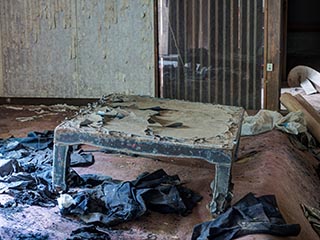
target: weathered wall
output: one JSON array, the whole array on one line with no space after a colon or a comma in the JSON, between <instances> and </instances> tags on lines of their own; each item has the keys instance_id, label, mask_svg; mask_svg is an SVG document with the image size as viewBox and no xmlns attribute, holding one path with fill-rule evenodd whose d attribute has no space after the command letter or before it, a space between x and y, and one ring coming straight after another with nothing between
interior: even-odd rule
<instances>
[{"instance_id":1,"label":"weathered wall","mask_svg":"<svg viewBox=\"0 0 320 240\"><path fill-rule=\"evenodd\" d=\"M153 1L146 0L0 0L0 23L1 31L0 44L2 52L0 60L0 96L9 97L25 97L94 98L113 92L120 92L149 95L154 95L154 26ZM1 76L1 65L3 70Z\"/></svg>"}]
</instances>

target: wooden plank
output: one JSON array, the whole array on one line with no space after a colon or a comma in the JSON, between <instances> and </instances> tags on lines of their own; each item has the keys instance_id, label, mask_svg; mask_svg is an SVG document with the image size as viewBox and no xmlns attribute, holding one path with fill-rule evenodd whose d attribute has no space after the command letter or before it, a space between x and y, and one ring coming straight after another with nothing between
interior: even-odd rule
<instances>
[{"instance_id":1,"label":"wooden plank","mask_svg":"<svg viewBox=\"0 0 320 240\"><path fill-rule=\"evenodd\" d=\"M188 44L188 37L187 33L188 29L189 28L187 27L191 25L188 25L188 1L184 1L184 20L184 62L186 63L188 58L187 54ZM188 81L186 77L184 75L184 99L187 100L188 98Z\"/></svg>"},{"instance_id":2,"label":"wooden plank","mask_svg":"<svg viewBox=\"0 0 320 240\"><path fill-rule=\"evenodd\" d=\"M263 30L264 22L264 16L263 1L255 1L257 5L256 4L256 9L255 11L256 15L255 20L256 18L255 25L255 41L254 39L255 47L254 49L255 53L255 73L254 77L256 85L255 87L256 91L256 94L255 109L260 109L262 106L262 96L261 96L263 73L263 66L264 54L263 50L264 40L264 28Z\"/></svg>"},{"instance_id":3,"label":"wooden plank","mask_svg":"<svg viewBox=\"0 0 320 240\"><path fill-rule=\"evenodd\" d=\"M282 69L283 67L282 74L282 81L285 81L287 78L287 44L288 26L288 0L282 0L284 1L283 4L283 47L282 52L283 50L282 59Z\"/></svg>"},{"instance_id":4,"label":"wooden plank","mask_svg":"<svg viewBox=\"0 0 320 240\"><path fill-rule=\"evenodd\" d=\"M231 1L230 14L230 68L230 103L233 105L237 105L238 93L239 83L237 80L238 73L239 69L238 52L238 31L239 27L238 20L238 1Z\"/></svg>"},{"instance_id":5,"label":"wooden plank","mask_svg":"<svg viewBox=\"0 0 320 240\"><path fill-rule=\"evenodd\" d=\"M154 58L155 70L154 77L155 81L154 96L156 97L160 97L160 78L159 57L159 47L158 49L159 43L159 22L158 24L159 15L158 13L160 1L158 0L156 0L154 4L154 47Z\"/></svg>"},{"instance_id":6,"label":"wooden plank","mask_svg":"<svg viewBox=\"0 0 320 240\"><path fill-rule=\"evenodd\" d=\"M307 102L305 98L300 94L298 94L294 96L298 101L312 116L320 125L320 115L309 102Z\"/></svg>"},{"instance_id":7,"label":"wooden plank","mask_svg":"<svg viewBox=\"0 0 320 240\"><path fill-rule=\"evenodd\" d=\"M185 13L184 8L185 10L185 4L186 4L184 0L178 0L179 4L180 5L176 8L180 10L179 11L177 15L177 21L178 27L177 25L178 33L178 40L177 40L179 48L178 67L178 80L177 78L178 83L178 87L179 91L177 97L179 99L185 99L185 85L184 66L186 61L185 56L186 52L186 48L184 35L186 30L184 21L185 17Z\"/></svg>"},{"instance_id":8,"label":"wooden plank","mask_svg":"<svg viewBox=\"0 0 320 240\"><path fill-rule=\"evenodd\" d=\"M283 33L282 29L283 19L283 0L265 0L266 7L265 16L265 51L264 74L265 78L264 87L265 91L264 102L264 108L271 110L279 110L280 105L279 104L280 91L282 71L282 61ZM267 71L267 64L270 63L274 66L272 71Z\"/></svg>"},{"instance_id":9,"label":"wooden plank","mask_svg":"<svg viewBox=\"0 0 320 240\"><path fill-rule=\"evenodd\" d=\"M240 60L239 77L240 84L239 91L239 95L240 101L239 105L245 107L247 106L247 96L248 92L247 85L247 66L249 63L247 58L248 38L249 31L247 23L247 17L248 19L249 15L247 12L248 1L246 0L241 0L240 3L240 35L241 33L240 40L240 52L239 56Z\"/></svg>"},{"instance_id":10,"label":"wooden plank","mask_svg":"<svg viewBox=\"0 0 320 240\"><path fill-rule=\"evenodd\" d=\"M214 8L214 25L215 23L214 30L214 44L213 42L214 48L214 55L215 53L214 60L214 65L213 65L215 74L213 87L212 91L214 92L213 97L214 95L213 102L214 103L218 103L219 87L218 82L219 84L219 34L222 32L219 32L219 25L221 25L219 17L219 9L220 3L219 5L219 0L215 0L214 3L215 3Z\"/></svg>"},{"instance_id":11,"label":"wooden plank","mask_svg":"<svg viewBox=\"0 0 320 240\"><path fill-rule=\"evenodd\" d=\"M291 112L299 111L299 110L303 112L307 125L307 127L311 134L316 138L319 143L320 141L320 122L309 112L307 108L305 108L306 104L306 103L301 104L300 101L304 101L299 98L299 101L293 96L289 93L285 93L281 95L280 100L283 105Z\"/></svg>"},{"instance_id":12,"label":"wooden plank","mask_svg":"<svg viewBox=\"0 0 320 240\"><path fill-rule=\"evenodd\" d=\"M223 86L223 104L229 105L233 104L231 102L231 68L232 56L231 41L232 43L231 34L231 20L230 15L232 14L231 9L231 5L234 0L230 1L224 1L224 33L224 50L223 48L225 58L224 61L224 70L223 79L224 83Z\"/></svg>"},{"instance_id":13,"label":"wooden plank","mask_svg":"<svg viewBox=\"0 0 320 240\"><path fill-rule=\"evenodd\" d=\"M175 34L176 48L178 57L177 62L178 60L178 68L176 72L175 87L175 97L176 99L180 99L180 94L181 96L180 89L180 82L183 75L180 74L184 72L181 72L181 67L183 67L180 60L181 56L181 47L180 42L181 37L180 32L181 34L180 25L180 15L181 17L180 8L180 0L176 0L176 21Z\"/></svg>"},{"instance_id":14,"label":"wooden plank","mask_svg":"<svg viewBox=\"0 0 320 240\"><path fill-rule=\"evenodd\" d=\"M225 69L223 69L224 59L225 59L224 52L224 30L223 25L224 27L223 18L224 14L223 7L225 0L217 0L214 2L218 2L218 6L216 10L216 22L217 20L216 27L217 34L216 37L216 68L217 76L215 80L216 84L216 102L214 103L223 103L223 76Z\"/></svg>"},{"instance_id":15,"label":"wooden plank","mask_svg":"<svg viewBox=\"0 0 320 240\"><path fill-rule=\"evenodd\" d=\"M207 16L208 22L207 26L208 38L208 66L211 66L211 54L212 56L211 37L212 33L211 29L211 25L212 19L211 21L212 16L211 11L212 5L211 0L207 0L207 11L208 9ZM211 102L211 71L208 71L207 91L207 102Z\"/></svg>"}]
</instances>

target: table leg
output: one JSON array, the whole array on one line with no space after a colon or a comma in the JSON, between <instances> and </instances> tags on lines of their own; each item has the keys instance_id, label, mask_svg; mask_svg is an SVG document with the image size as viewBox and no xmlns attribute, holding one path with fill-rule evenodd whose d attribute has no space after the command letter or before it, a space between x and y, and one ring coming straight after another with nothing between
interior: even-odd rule
<instances>
[{"instance_id":1,"label":"table leg","mask_svg":"<svg viewBox=\"0 0 320 240\"><path fill-rule=\"evenodd\" d=\"M211 188L213 192L213 196L212 201L210 205L210 210L212 215L217 215L222 213L227 208L231 201L232 196L231 187L231 164L216 164L216 168L215 177L214 181L211 184Z\"/></svg>"},{"instance_id":2,"label":"table leg","mask_svg":"<svg viewBox=\"0 0 320 240\"><path fill-rule=\"evenodd\" d=\"M70 158L70 147L67 145L58 144L54 144L53 159L53 171L52 175L53 187L58 190L62 190L66 191L68 187L67 184L67 179L66 179L69 166Z\"/></svg>"}]
</instances>

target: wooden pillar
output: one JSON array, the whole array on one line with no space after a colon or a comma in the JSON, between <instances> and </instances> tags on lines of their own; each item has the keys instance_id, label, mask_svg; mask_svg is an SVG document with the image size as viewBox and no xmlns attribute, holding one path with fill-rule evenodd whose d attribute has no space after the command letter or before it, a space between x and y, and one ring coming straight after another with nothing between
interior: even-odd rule
<instances>
[{"instance_id":1,"label":"wooden pillar","mask_svg":"<svg viewBox=\"0 0 320 240\"><path fill-rule=\"evenodd\" d=\"M283 15L284 14L283 7L284 0L265 0L265 49L264 72L264 108L271 110L279 110L280 102L279 100L280 96L281 80L283 68L283 58L282 56L284 52L283 23L284 18Z\"/></svg>"}]
</instances>

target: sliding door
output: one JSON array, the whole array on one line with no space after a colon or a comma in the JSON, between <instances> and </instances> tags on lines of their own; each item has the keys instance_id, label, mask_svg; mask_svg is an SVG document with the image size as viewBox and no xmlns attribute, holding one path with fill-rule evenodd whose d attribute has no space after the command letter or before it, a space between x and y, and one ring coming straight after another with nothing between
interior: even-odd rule
<instances>
[{"instance_id":1,"label":"sliding door","mask_svg":"<svg viewBox=\"0 0 320 240\"><path fill-rule=\"evenodd\" d=\"M263 71L263 44L264 38L263 33L264 11L263 0L158 0L159 51L160 93L162 97L214 103L241 106L250 109L261 109L261 99Z\"/></svg>"}]
</instances>

